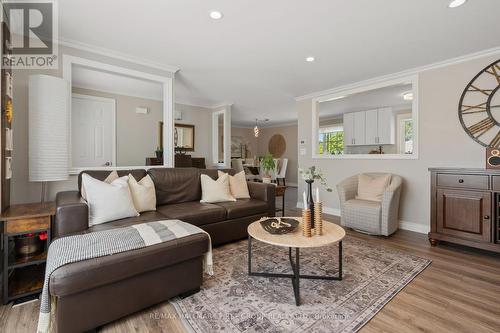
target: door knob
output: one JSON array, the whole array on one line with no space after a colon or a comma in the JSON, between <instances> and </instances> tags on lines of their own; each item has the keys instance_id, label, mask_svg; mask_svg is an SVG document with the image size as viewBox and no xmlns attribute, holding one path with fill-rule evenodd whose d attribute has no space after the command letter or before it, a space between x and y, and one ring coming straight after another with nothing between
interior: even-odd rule
<instances>
[{"instance_id":1,"label":"door knob","mask_svg":"<svg viewBox=\"0 0 500 333\"><path fill-rule=\"evenodd\" d=\"M111 166L111 162L107 162L103 165L106 166Z\"/></svg>"},{"instance_id":2,"label":"door knob","mask_svg":"<svg viewBox=\"0 0 500 333\"><path fill-rule=\"evenodd\" d=\"M458 181L459 183L463 183L465 181L463 179L459 179Z\"/></svg>"},{"instance_id":3,"label":"door knob","mask_svg":"<svg viewBox=\"0 0 500 333\"><path fill-rule=\"evenodd\" d=\"M490 219L490 216L489 215L485 215L484 218L486 220Z\"/></svg>"}]
</instances>

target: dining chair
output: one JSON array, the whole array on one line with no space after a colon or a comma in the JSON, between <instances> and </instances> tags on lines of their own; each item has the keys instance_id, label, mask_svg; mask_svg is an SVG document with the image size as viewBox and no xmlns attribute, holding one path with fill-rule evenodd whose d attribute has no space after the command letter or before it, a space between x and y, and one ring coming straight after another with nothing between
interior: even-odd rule
<instances>
[{"instance_id":1,"label":"dining chair","mask_svg":"<svg viewBox=\"0 0 500 333\"><path fill-rule=\"evenodd\" d=\"M288 158L283 158L281 161L281 165L278 173L276 177L276 181L279 186L281 180L283 181L283 185L286 186L286 173L288 161Z\"/></svg>"},{"instance_id":2,"label":"dining chair","mask_svg":"<svg viewBox=\"0 0 500 333\"><path fill-rule=\"evenodd\" d=\"M238 172L244 171L243 164L243 160L239 158L236 158L231 160L231 166L234 171L235 169L235 173L240 173Z\"/></svg>"}]
</instances>

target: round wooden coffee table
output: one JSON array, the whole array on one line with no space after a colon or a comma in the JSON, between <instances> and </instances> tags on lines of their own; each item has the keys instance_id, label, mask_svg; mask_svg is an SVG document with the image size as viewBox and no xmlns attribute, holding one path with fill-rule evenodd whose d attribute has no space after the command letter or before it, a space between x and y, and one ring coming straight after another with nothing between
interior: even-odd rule
<instances>
[{"instance_id":1,"label":"round wooden coffee table","mask_svg":"<svg viewBox=\"0 0 500 333\"><path fill-rule=\"evenodd\" d=\"M253 276L287 278L291 278L293 287L296 305L300 306L300 278L307 279L342 280L342 241L346 234L344 229L340 226L326 221L323 222L323 232L322 236L316 235L309 237L302 236L302 223L300 223L296 230L292 233L281 235L277 235L271 234L264 230L259 221L256 221L248 226L248 272L249 276ZM313 248L327 246L338 242L339 267L337 276L301 275L299 262L300 252L300 248ZM293 274L257 272L252 272L252 238L268 244L288 248L290 263L292 268ZM295 263L292 257L292 249L295 248ZM302 219L293 217L299 221Z\"/></svg>"}]
</instances>

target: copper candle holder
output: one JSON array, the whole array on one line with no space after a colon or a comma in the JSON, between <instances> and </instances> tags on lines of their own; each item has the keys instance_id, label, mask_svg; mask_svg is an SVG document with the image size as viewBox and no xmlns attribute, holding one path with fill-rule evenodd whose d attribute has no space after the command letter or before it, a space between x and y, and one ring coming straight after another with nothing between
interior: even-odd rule
<instances>
[{"instance_id":1,"label":"copper candle holder","mask_svg":"<svg viewBox=\"0 0 500 333\"><path fill-rule=\"evenodd\" d=\"M302 222L303 236L307 237L311 237L312 236L311 223L311 210L309 209L303 209L302 212Z\"/></svg>"},{"instance_id":2,"label":"copper candle holder","mask_svg":"<svg viewBox=\"0 0 500 333\"><path fill-rule=\"evenodd\" d=\"M322 203L320 202L316 202L314 205L314 219L315 231L316 235L322 235L323 233L323 228L322 209Z\"/></svg>"}]
</instances>

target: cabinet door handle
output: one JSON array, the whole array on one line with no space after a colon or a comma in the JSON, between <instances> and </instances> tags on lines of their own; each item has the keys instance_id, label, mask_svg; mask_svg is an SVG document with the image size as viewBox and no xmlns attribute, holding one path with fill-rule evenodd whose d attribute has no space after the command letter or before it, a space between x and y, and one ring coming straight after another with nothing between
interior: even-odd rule
<instances>
[{"instance_id":1,"label":"cabinet door handle","mask_svg":"<svg viewBox=\"0 0 500 333\"><path fill-rule=\"evenodd\" d=\"M489 215L485 215L484 218L485 220L489 220L490 218L490 216Z\"/></svg>"},{"instance_id":2,"label":"cabinet door handle","mask_svg":"<svg viewBox=\"0 0 500 333\"><path fill-rule=\"evenodd\" d=\"M459 179L458 182L460 183L464 183L464 179Z\"/></svg>"}]
</instances>

